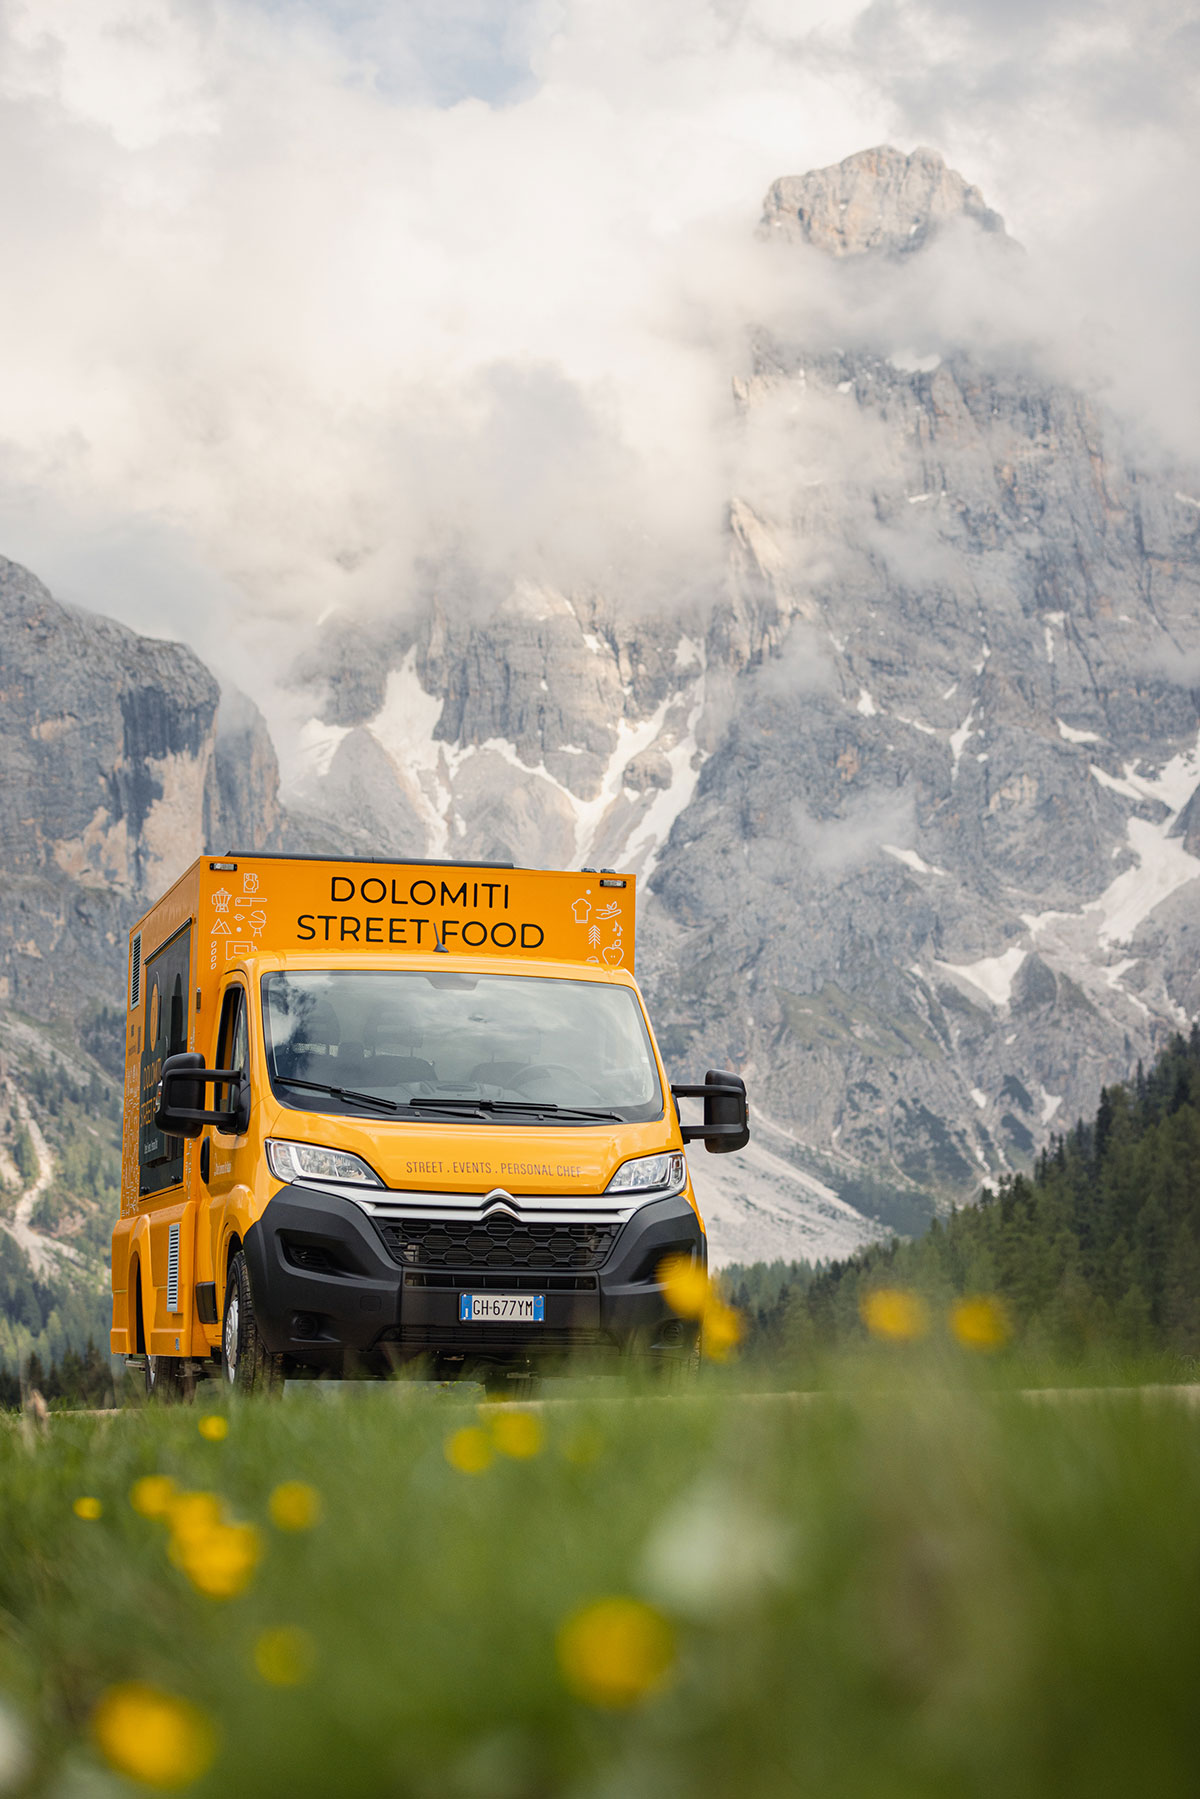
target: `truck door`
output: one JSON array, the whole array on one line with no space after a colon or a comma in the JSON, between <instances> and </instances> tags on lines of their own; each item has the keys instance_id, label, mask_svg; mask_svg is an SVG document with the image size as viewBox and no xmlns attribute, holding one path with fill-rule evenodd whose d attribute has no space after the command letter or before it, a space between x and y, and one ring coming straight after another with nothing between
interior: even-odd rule
<instances>
[{"instance_id":1,"label":"truck door","mask_svg":"<svg viewBox=\"0 0 1200 1799\"><path fill-rule=\"evenodd\" d=\"M238 1100L238 1086L232 1082L213 1084L213 1109L230 1113L229 1128L214 1127L209 1148L210 1235L214 1269L218 1271L218 1319L224 1302L225 1261L224 1244L230 1227L240 1232L246 1227L245 1206L238 1203L252 1197L254 1183L253 1154L247 1147L247 1138L236 1134L235 1116ZM247 1073L250 1068L247 993L238 980L231 980L222 993L216 1044L216 1067Z\"/></svg>"},{"instance_id":2,"label":"truck door","mask_svg":"<svg viewBox=\"0 0 1200 1799\"><path fill-rule=\"evenodd\" d=\"M165 1057L187 1049L190 989L191 924L179 931L149 959L144 970L145 1022L141 1060L141 1112L139 1146L139 1195L143 1199L183 1183L184 1139L163 1134L154 1122L157 1085Z\"/></svg>"},{"instance_id":3,"label":"truck door","mask_svg":"<svg viewBox=\"0 0 1200 1799\"><path fill-rule=\"evenodd\" d=\"M188 1354L192 1305L194 1218L184 1186L184 1139L164 1134L154 1122L157 1086L166 1057L187 1049L191 993L191 923L175 934L146 961L143 976L145 1013L140 1064L141 1098L138 1150L139 1174L139 1209L149 1213L149 1257L143 1257L141 1280L147 1347L152 1355Z\"/></svg>"}]
</instances>

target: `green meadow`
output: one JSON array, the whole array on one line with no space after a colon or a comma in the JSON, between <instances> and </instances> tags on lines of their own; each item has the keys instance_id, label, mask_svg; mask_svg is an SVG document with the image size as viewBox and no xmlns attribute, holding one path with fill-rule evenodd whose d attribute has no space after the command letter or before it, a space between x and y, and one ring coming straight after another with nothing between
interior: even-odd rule
<instances>
[{"instance_id":1,"label":"green meadow","mask_svg":"<svg viewBox=\"0 0 1200 1799\"><path fill-rule=\"evenodd\" d=\"M690 1799L813 1794L825 1799L1045 1799L1194 1795L1200 1766L1200 1412L1183 1387L1025 1395L1007 1386L993 1363L891 1344L828 1369L820 1393L756 1393L736 1367L714 1372L689 1393L642 1397L583 1382L575 1395L524 1408L484 1403L477 1392L403 1387L291 1391L282 1402L219 1406L204 1388L196 1406L8 1420L0 1431L0 1791L79 1799L161 1790L246 1799L553 1799Z\"/></svg>"}]
</instances>

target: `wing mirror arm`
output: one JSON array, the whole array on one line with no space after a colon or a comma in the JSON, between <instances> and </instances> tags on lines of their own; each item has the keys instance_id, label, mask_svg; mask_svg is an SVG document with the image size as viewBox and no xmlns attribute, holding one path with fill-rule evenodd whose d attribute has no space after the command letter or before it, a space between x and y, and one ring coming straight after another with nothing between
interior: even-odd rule
<instances>
[{"instance_id":1,"label":"wing mirror arm","mask_svg":"<svg viewBox=\"0 0 1200 1799\"><path fill-rule=\"evenodd\" d=\"M743 1148L750 1140L748 1105L744 1080L734 1074L709 1070L703 1084L672 1084L671 1090L678 1117L678 1101L682 1098L702 1098L704 1102L704 1123L697 1125L679 1123L684 1142L702 1140L708 1153L729 1153Z\"/></svg>"},{"instance_id":2,"label":"wing mirror arm","mask_svg":"<svg viewBox=\"0 0 1200 1799\"><path fill-rule=\"evenodd\" d=\"M250 1081L243 1071L205 1068L203 1056L195 1052L182 1052L165 1059L158 1085L154 1123L164 1134L196 1140L207 1126L240 1135L249 1127ZM206 1086L219 1083L236 1086L238 1104L231 1110L206 1109L202 1103Z\"/></svg>"}]
</instances>

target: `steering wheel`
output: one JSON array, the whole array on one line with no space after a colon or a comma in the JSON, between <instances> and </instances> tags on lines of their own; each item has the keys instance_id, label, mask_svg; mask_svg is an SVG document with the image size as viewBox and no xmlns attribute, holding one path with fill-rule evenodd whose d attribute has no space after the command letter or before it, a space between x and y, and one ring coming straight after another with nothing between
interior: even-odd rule
<instances>
[{"instance_id":1,"label":"steering wheel","mask_svg":"<svg viewBox=\"0 0 1200 1799\"><path fill-rule=\"evenodd\" d=\"M583 1088L594 1097L598 1097L596 1090L580 1074L578 1070L564 1064L548 1063L528 1067L520 1070L520 1077L509 1084L517 1091L527 1092L526 1084L531 1077L565 1075L575 1085Z\"/></svg>"}]
</instances>

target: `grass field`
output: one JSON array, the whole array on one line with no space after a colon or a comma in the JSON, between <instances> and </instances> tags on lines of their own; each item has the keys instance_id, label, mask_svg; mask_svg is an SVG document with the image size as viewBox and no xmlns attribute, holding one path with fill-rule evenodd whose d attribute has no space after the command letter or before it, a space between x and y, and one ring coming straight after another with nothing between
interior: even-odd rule
<instances>
[{"instance_id":1,"label":"grass field","mask_svg":"<svg viewBox=\"0 0 1200 1799\"><path fill-rule=\"evenodd\" d=\"M1200 1410L1168 1392L1029 1399L897 1357L843 1367L832 1392L804 1398L739 1393L736 1369L690 1396L637 1399L588 1395L527 1410L477 1404L471 1395L413 1389L290 1393L283 1403L134 1410L107 1419L67 1415L0 1428L0 1791L93 1799L157 1787L243 1799L408 1799L693 1799L800 1794L842 1799L1195 1795L1200 1767Z\"/></svg>"}]
</instances>

